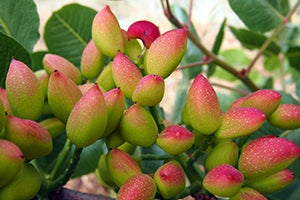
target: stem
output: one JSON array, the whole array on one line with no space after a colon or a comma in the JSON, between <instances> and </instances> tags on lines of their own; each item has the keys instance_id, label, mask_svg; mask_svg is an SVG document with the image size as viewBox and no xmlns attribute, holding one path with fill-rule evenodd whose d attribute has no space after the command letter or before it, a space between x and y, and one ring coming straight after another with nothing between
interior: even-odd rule
<instances>
[{"instance_id":1,"label":"stem","mask_svg":"<svg viewBox=\"0 0 300 200\"><path fill-rule=\"evenodd\" d=\"M298 0L296 3L287 15L282 21L280 25L274 30L272 34L264 43L259 50L256 55L253 59L252 61L247 68L246 73L245 75L249 73L259 58L271 43L275 38L282 30L290 20L291 16L293 15L300 3L300 0Z\"/></svg>"},{"instance_id":2,"label":"stem","mask_svg":"<svg viewBox=\"0 0 300 200\"><path fill-rule=\"evenodd\" d=\"M252 91L255 91L259 89L252 80L243 73L242 73L234 68L233 66L219 58L219 57L205 47L197 38L190 29L186 29L188 30L188 38L206 55L216 64L218 65L222 68L227 71L240 80ZM163 0L161 0L161 3L164 10L164 14L172 24L179 28L182 28L186 26L182 25L179 21L173 14L170 7L169 0L166 0L166 6L164 5Z\"/></svg>"},{"instance_id":3,"label":"stem","mask_svg":"<svg viewBox=\"0 0 300 200\"><path fill-rule=\"evenodd\" d=\"M142 154L141 157L142 160L169 160L174 158L174 156L167 154L160 155L154 154Z\"/></svg>"},{"instance_id":4,"label":"stem","mask_svg":"<svg viewBox=\"0 0 300 200\"><path fill-rule=\"evenodd\" d=\"M158 108L157 106L150 106L149 108L150 112L154 119L157 125L159 133L160 132L163 130L164 130L165 127L163 123L163 119L161 117L159 113Z\"/></svg>"},{"instance_id":5,"label":"stem","mask_svg":"<svg viewBox=\"0 0 300 200\"><path fill-rule=\"evenodd\" d=\"M213 61L210 59L206 60L203 60L196 62L183 65L176 68L176 70L180 70L190 68L197 66L211 63Z\"/></svg>"},{"instance_id":6,"label":"stem","mask_svg":"<svg viewBox=\"0 0 300 200\"><path fill-rule=\"evenodd\" d=\"M55 180L57 176L61 171L61 167L65 164L66 160L66 159L68 156L70 152L70 149L72 145L71 141L68 139L67 139L65 144L62 150L58 156L58 159L55 164L50 174L50 175L49 179L51 180Z\"/></svg>"},{"instance_id":7,"label":"stem","mask_svg":"<svg viewBox=\"0 0 300 200\"><path fill-rule=\"evenodd\" d=\"M69 160L69 164L65 169L61 176L60 176L51 182L48 186L48 191L51 191L55 189L61 187L59 186L65 185L72 175L75 169L80 158L80 155L82 151L82 148L74 148L76 149L72 151L72 156L70 162Z\"/></svg>"},{"instance_id":8,"label":"stem","mask_svg":"<svg viewBox=\"0 0 300 200\"><path fill-rule=\"evenodd\" d=\"M216 86L222 88L228 89L228 90L236 92L244 95L248 95L250 93L247 91L236 88L228 86L224 86L226 85L211 82L211 85Z\"/></svg>"}]
</instances>

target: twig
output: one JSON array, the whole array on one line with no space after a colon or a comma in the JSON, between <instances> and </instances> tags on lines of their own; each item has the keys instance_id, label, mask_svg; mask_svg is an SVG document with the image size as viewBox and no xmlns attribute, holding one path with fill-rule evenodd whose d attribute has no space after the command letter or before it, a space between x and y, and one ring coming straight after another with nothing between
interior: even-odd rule
<instances>
[{"instance_id":1,"label":"twig","mask_svg":"<svg viewBox=\"0 0 300 200\"><path fill-rule=\"evenodd\" d=\"M227 89L231 91L233 91L244 95L248 95L249 93L248 91L242 90L234 87L226 86L222 84L211 82L212 85L215 86L222 88Z\"/></svg>"},{"instance_id":2,"label":"twig","mask_svg":"<svg viewBox=\"0 0 300 200\"><path fill-rule=\"evenodd\" d=\"M188 30L188 36L191 41L206 55L216 64L218 65L242 81L250 90L255 91L259 89L254 83L253 81L246 76L245 75L242 70L241 72L235 69L233 66L219 58L219 57L206 48L197 38L190 29L186 29ZM166 0L166 6L163 2L163 0L161 0L161 2L164 12L165 15L172 24L179 28L181 28L186 27L186 26L180 23L178 19L174 16L171 10L170 5L168 0Z\"/></svg>"},{"instance_id":3,"label":"twig","mask_svg":"<svg viewBox=\"0 0 300 200\"><path fill-rule=\"evenodd\" d=\"M82 199L91 200L114 200L113 198L109 197L99 194L92 194L84 193L77 191L65 188L66 187L63 187L51 192L49 195L49 200L71 200L69 199L76 200L84 200Z\"/></svg>"},{"instance_id":4,"label":"twig","mask_svg":"<svg viewBox=\"0 0 300 200\"><path fill-rule=\"evenodd\" d=\"M211 63L213 61L210 59L206 59L208 60L203 60L196 62L183 65L176 68L176 70L180 70L189 68L197 66Z\"/></svg>"},{"instance_id":5,"label":"twig","mask_svg":"<svg viewBox=\"0 0 300 200\"><path fill-rule=\"evenodd\" d=\"M300 0L298 0L296 3L287 15L282 21L280 25L274 30L272 34L264 43L259 50L256 55L252 60L248 67L247 68L246 72L245 70L245 75L249 74L253 67L257 61L261 56L263 53L275 38L282 30L290 20L291 17L297 9L300 3Z\"/></svg>"}]
</instances>

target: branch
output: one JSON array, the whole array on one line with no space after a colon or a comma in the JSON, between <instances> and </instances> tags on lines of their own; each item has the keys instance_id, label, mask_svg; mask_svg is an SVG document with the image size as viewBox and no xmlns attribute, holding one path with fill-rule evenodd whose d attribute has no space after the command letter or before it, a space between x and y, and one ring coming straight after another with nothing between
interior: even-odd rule
<instances>
[{"instance_id":1,"label":"branch","mask_svg":"<svg viewBox=\"0 0 300 200\"><path fill-rule=\"evenodd\" d=\"M89 200L114 200L113 198L109 197L99 194L92 194L84 193L77 191L65 188L66 187L62 187L54 191L50 192L49 196L49 200L71 200L69 199L76 200L84 200L82 199Z\"/></svg>"},{"instance_id":2,"label":"branch","mask_svg":"<svg viewBox=\"0 0 300 200\"><path fill-rule=\"evenodd\" d=\"M254 83L254 82L245 75L244 71L239 72L241 71L236 70L233 66L221 59L216 55L206 48L197 38L190 29L186 29L188 30L188 36L191 41L206 55L216 64L233 75L234 76L243 82L250 90L255 91L259 89ZM174 16L171 10L170 5L168 0L166 0L166 6L163 2L163 0L161 0L162 8L163 6L164 13L168 20L175 26L179 28L181 28L186 27L186 26L180 23L178 19Z\"/></svg>"},{"instance_id":3,"label":"branch","mask_svg":"<svg viewBox=\"0 0 300 200\"><path fill-rule=\"evenodd\" d=\"M274 30L272 34L264 43L259 50L256 55L253 59L252 61L247 68L246 72L245 70L245 75L249 74L255 64L259 58L271 43L275 38L282 30L290 20L291 17L297 9L300 3L300 0L298 0L296 3L287 15L282 21L280 25Z\"/></svg>"}]
</instances>

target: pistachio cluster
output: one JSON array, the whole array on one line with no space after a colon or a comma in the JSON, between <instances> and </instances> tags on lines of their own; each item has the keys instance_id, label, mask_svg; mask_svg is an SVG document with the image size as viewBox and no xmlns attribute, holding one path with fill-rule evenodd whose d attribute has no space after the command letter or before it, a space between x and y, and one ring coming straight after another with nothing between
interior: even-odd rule
<instances>
[{"instance_id":1,"label":"pistachio cluster","mask_svg":"<svg viewBox=\"0 0 300 200\"><path fill-rule=\"evenodd\" d=\"M187 46L188 32L185 28L173 29L161 34L157 26L151 22L143 20L135 22L126 30L121 29L118 21L108 5L95 15L92 27L92 39L86 46L82 54L80 68L61 56L48 53L43 57L43 69L35 72L19 60L12 59L6 79L6 88L0 90L0 199L32 199L38 192L43 182L37 169L31 164L32 160L48 155L53 149L53 139L60 134L65 134L70 142L78 148L85 148L99 140L105 141L107 152L101 155L95 173L102 184L117 191L117 200L150 200L157 198L169 199L178 197L196 180L200 181L199 189L216 196L227 197L231 199L267 199L264 195L284 188L293 181L295 175L287 168L300 156L300 148L288 139L267 135L250 140L242 147L237 146L236 140L250 136L267 122L281 129L293 129L300 128L300 105L281 104L281 94L274 90L262 89L236 100L227 111L222 111L216 92L206 77L200 73L194 78L187 93L186 100L182 113L182 124L164 124L160 117L153 113L164 97L165 87L165 79L170 76L182 60ZM141 165L142 160L136 158L134 154L136 147L146 148L155 145L170 156L153 174L148 174L143 171ZM193 154L198 149L202 149L207 155L203 165L204 169L197 168L205 175L198 177L199 173L193 174L180 155L189 153ZM22 188L27 190L19 193L12 192ZM192 175L194 180L187 181Z\"/></svg>"}]
</instances>

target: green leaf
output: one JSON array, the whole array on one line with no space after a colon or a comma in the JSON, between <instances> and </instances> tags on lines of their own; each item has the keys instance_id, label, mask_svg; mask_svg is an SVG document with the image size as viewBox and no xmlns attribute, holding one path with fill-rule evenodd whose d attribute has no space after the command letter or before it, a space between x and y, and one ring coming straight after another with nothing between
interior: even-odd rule
<instances>
[{"instance_id":1,"label":"green leaf","mask_svg":"<svg viewBox=\"0 0 300 200\"><path fill-rule=\"evenodd\" d=\"M5 88L5 84L6 76L12 58L14 58L23 62L30 67L31 61L30 55L26 49L14 39L0 32L0 87Z\"/></svg>"},{"instance_id":2,"label":"green leaf","mask_svg":"<svg viewBox=\"0 0 300 200\"><path fill-rule=\"evenodd\" d=\"M162 160L142 160L141 167L143 172L147 174L152 174L165 162ZM142 147L142 154L162 155L167 154L156 144L153 145L149 147Z\"/></svg>"},{"instance_id":3,"label":"green leaf","mask_svg":"<svg viewBox=\"0 0 300 200\"><path fill-rule=\"evenodd\" d=\"M36 6L33 0L1 0L0 3L0 31L11 37L15 39L24 46L27 51L31 53L35 44L39 38L39 18Z\"/></svg>"},{"instance_id":4,"label":"green leaf","mask_svg":"<svg viewBox=\"0 0 300 200\"><path fill-rule=\"evenodd\" d=\"M269 31L275 28L280 24L283 19L283 16L266 0L228 0L230 5L232 9L249 29L262 33Z\"/></svg>"},{"instance_id":5,"label":"green leaf","mask_svg":"<svg viewBox=\"0 0 300 200\"><path fill-rule=\"evenodd\" d=\"M279 91L282 96L281 101L281 103L288 104L294 104L299 105L298 101L290 94L283 91Z\"/></svg>"},{"instance_id":6,"label":"green leaf","mask_svg":"<svg viewBox=\"0 0 300 200\"><path fill-rule=\"evenodd\" d=\"M228 63L229 63L234 66L238 70L240 70L244 68L248 65L250 64L251 60L246 54L243 50L237 49L229 49L223 51L219 54L222 59ZM219 67L220 68L216 68L214 75L215 77L223 79L229 81L233 81L238 80L237 78L230 73Z\"/></svg>"},{"instance_id":7,"label":"green leaf","mask_svg":"<svg viewBox=\"0 0 300 200\"><path fill-rule=\"evenodd\" d=\"M201 61L201 60L204 55L200 49L190 40L188 40L185 54L181 62L181 65L184 65L192 63ZM186 11L181 7L176 4L172 5L172 10L174 14L178 19L183 24L188 22L188 15ZM185 69L182 70L182 71L184 78L188 79L189 80L193 79L196 75L202 72L202 68L201 65L197 65L199 66L195 66ZM190 27L191 31L192 31L195 36L195 37L199 39L197 32L193 24L191 22Z\"/></svg>"},{"instance_id":8,"label":"green leaf","mask_svg":"<svg viewBox=\"0 0 300 200\"><path fill-rule=\"evenodd\" d=\"M287 15L290 9L290 7L289 0L267 0L274 8L284 16Z\"/></svg>"},{"instance_id":9,"label":"green leaf","mask_svg":"<svg viewBox=\"0 0 300 200\"><path fill-rule=\"evenodd\" d=\"M221 52L220 55L226 62L228 62L233 65L238 69L240 69L244 68L248 65L250 64L251 60L248 56L243 50L237 49L229 49Z\"/></svg>"},{"instance_id":10,"label":"green leaf","mask_svg":"<svg viewBox=\"0 0 300 200\"><path fill-rule=\"evenodd\" d=\"M300 79L298 79L296 83L296 92L295 92L298 98L300 99Z\"/></svg>"},{"instance_id":11,"label":"green leaf","mask_svg":"<svg viewBox=\"0 0 300 200\"><path fill-rule=\"evenodd\" d=\"M45 54L49 52L46 51L37 51L39 52L35 52L31 55L32 59L32 69L33 71L37 71L41 69L43 69L43 65L42 61L44 56L45 56Z\"/></svg>"},{"instance_id":12,"label":"green leaf","mask_svg":"<svg viewBox=\"0 0 300 200\"><path fill-rule=\"evenodd\" d=\"M275 70L279 69L280 65L280 61L278 56L268 56L270 57L266 57L263 64L264 68L265 69L270 72L274 72Z\"/></svg>"},{"instance_id":13,"label":"green leaf","mask_svg":"<svg viewBox=\"0 0 300 200\"><path fill-rule=\"evenodd\" d=\"M217 36L213 45L212 52L216 55L220 54L219 53L220 48L224 38L224 30L226 26L226 20L225 18L221 25L218 32ZM215 71L216 65L214 63L210 63L212 64L209 64L209 66L207 75L208 77L212 75Z\"/></svg>"},{"instance_id":14,"label":"green leaf","mask_svg":"<svg viewBox=\"0 0 300 200\"><path fill-rule=\"evenodd\" d=\"M230 29L231 31L237 39L241 42L242 46L251 50L254 49L259 49L264 43L268 38L262 34L248 30L244 29L238 29L234 27L230 26ZM276 43L272 42L271 43L267 48L264 53L269 54L277 54L280 52L280 48L279 47Z\"/></svg>"},{"instance_id":15,"label":"green leaf","mask_svg":"<svg viewBox=\"0 0 300 200\"><path fill-rule=\"evenodd\" d=\"M77 66L80 66L81 55L84 48L91 38L91 28L93 19L97 12L90 8L77 4L69 4L54 12L47 22L45 28L44 38L49 51L54 54L58 54L72 62Z\"/></svg>"},{"instance_id":16,"label":"green leaf","mask_svg":"<svg viewBox=\"0 0 300 200\"><path fill-rule=\"evenodd\" d=\"M293 46L295 47L290 47L287 52L286 55L286 56L288 59L291 66L293 67L298 71L300 71L300 46Z\"/></svg>"},{"instance_id":17,"label":"green leaf","mask_svg":"<svg viewBox=\"0 0 300 200\"><path fill-rule=\"evenodd\" d=\"M293 24L291 23L284 27L284 28L279 34L277 39L278 43L285 52L289 47L294 46L299 46L300 44L299 36L300 32L300 25L298 24Z\"/></svg>"},{"instance_id":18,"label":"green leaf","mask_svg":"<svg viewBox=\"0 0 300 200\"><path fill-rule=\"evenodd\" d=\"M98 164L98 161L102 153L104 153L104 152L106 148L105 144L103 140L98 140L98 141L87 147L83 149L83 150L81 153L80 159L74 172L72 176L72 178L80 177L80 176L93 172L96 168Z\"/></svg>"}]
</instances>

